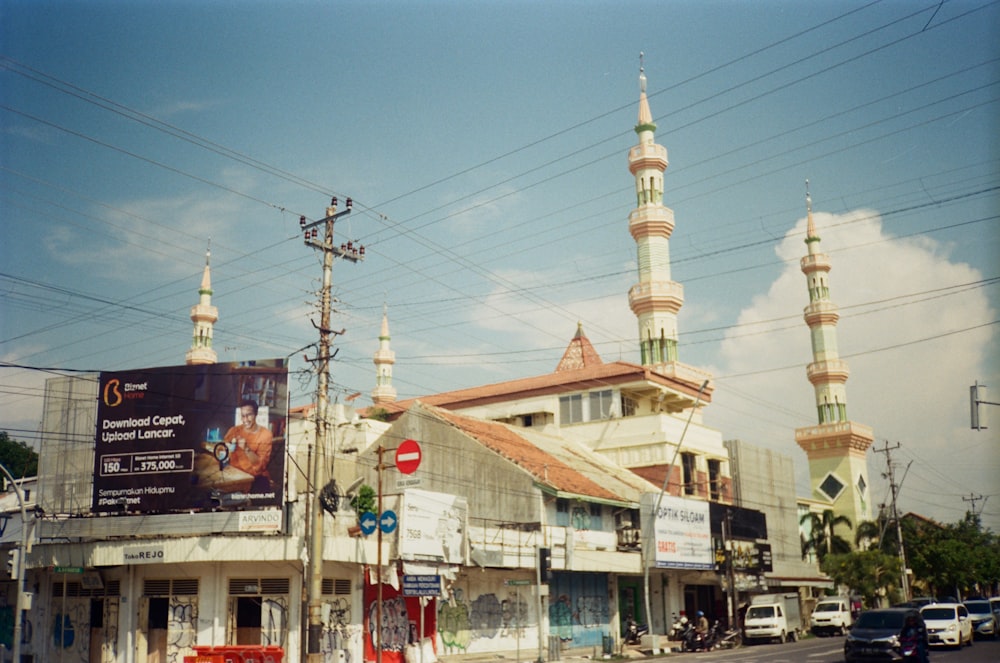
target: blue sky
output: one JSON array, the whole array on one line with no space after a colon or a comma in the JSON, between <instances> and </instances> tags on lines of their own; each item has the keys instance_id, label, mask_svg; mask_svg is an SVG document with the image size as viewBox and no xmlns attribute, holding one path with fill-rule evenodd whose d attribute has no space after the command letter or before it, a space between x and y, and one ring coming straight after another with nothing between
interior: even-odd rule
<instances>
[{"instance_id":1,"label":"blue sky","mask_svg":"<svg viewBox=\"0 0 1000 663\"><path fill-rule=\"evenodd\" d=\"M725 435L784 451L806 472L793 430L814 422L811 388L805 377L810 338L800 314L808 299L797 259L804 253L805 179L809 180L823 247L833 260L832 297L841 308L840 351L850 364L849 414L874 428L878 446L900 444L893 457L907 471L900 507L953 522L978 494L985 522L1000 530L1000 424L976 433L968 427L968 386L977 380L1000 390L997 337L1000 174L998 123L1000 6L992 2L732 2L27 2L0 0L0 260L0 360L23 368L0 368L0 426L23 440L38 438L43 368L110 370L183 363L206 245L211 237L217 351L222 361L294 355L293 369L304 368L296 350L312 342L320 259L299 238L298 217L321 218L330 196L353 197L356 211L337 225L338 236L366 244L367 260L334 268L338 339L334 397L363 392L357 404L369 403L381 311L388 306L400 398L551 372L580 321L604 359L637 361L636 326L625 295L635 280L635 247L626 227L634 199L625 153L635 141L639 54L643 50L658 141L668 149L665 202L676 214L671 250L674 278L686 288L679 324L681 360L716 374L716 395L704 417ZM294 379L293 404L309 402L315 384ZM884 471L885 455L872 454L872 477Z\"/></svg>"}]
</instances>

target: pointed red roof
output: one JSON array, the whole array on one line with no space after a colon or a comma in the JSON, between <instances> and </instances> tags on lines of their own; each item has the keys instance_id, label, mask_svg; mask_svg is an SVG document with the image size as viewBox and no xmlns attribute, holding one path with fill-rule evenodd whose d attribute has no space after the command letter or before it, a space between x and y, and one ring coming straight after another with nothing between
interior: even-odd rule
<instances>
[{"instance_id":1,"label":"pointed red roof","mask_svg":"<svg viewBox=\"0 0 1000 663\"><path fill-rule=\"evenodd\" d=\"M556 368L556 372L576 370L604 364L596 350L583 332L582 323L578 323L578 327L576 333L570 342L562 358Z\"/></svg>"}]
</instances>

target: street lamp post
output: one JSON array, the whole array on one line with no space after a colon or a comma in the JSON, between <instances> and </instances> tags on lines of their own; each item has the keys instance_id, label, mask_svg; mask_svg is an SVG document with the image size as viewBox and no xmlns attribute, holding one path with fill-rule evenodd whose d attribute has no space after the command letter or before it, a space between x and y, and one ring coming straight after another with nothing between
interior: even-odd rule
<instances>
[{"instance_id":1,"label":"street lamp post","mask_svg":"<svg viewBox=\"0 0 1000 663\"><path fill-rule=\"evenodd\" d=\"M648 533L644 533L641 550L644 578L644 598L646 617L649 633L653 634L650 595L650 577L649 568L651 560L656 558L650 556L650 547L655 544L655 524L664 494L667 490L670 476L695 411L700 403L703 394L710 380L705 379L698 391L687 420L678 441L672 458L665 475L661 489L650 515Z\"/></svg>"},{"instance_id":2,"label":"street lamp post","mask_svg":"<svg viewBox=\"0 0 1000 663\"><path fill-rule=\"evenodd\" d=\"M21 537L18 543L18 554L14 571L15 576L17 590L12 638L12 661L20 661L20 653L23 612L25 608L24 576L25 562L25 556L28 546L28 519L22 489L6 467L0 464L0 469L13 486L18 500L21 514Z\"/></svg>"}]
</instances>

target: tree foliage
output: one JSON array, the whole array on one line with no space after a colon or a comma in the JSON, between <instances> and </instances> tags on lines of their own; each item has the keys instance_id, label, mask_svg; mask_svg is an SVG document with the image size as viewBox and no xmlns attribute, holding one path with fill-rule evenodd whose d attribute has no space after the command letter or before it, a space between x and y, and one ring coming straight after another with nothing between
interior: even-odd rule
<instances>
[{"instance_id":1,"label":"tree foliage","mask_svg":"<svg viewBox=\"0 0 1000 663\"><path fill-rule=\"evenodd\" d=\"M0 462L11 474L15 478L33 477L37 475L38 459L38 454L24 442L10 438L6 431L0 431Z\"/></svg>"},{"instance_id":2,"label":"tree foliage","mask_svg":"<svg viewBox=\"0 0 1000 663\"><path fill-rule=\"evenodd\" d=\"M903 517L900 522L908 567L911 571L911 595L954 596L960 599L973 595L994 595L1000 591L1000 537L988 530L983 530L978 516L969 513L960 521L953 524L942 524L915 516ZM821 569L836 581L846 585L869 600L884 593L890 601L894 601L901 582L896 521L880 516L878 520L860 523L856 531L857 542L868 542L869 549L845 555L831 554L821 558Z\"/></svg>"},{"instance_id":3,"label":"tree foliage","mask_svg":"<svg viewBox=\"0 0 1000 663\"><path fill-rule=\"evenodd\" d=\"M837 527L845 526L849 529L853 527L851 520L843 515L835 515L832 510L826 509L821 515L810 513L803 515L800 522L804 525L810 524L811 537L802 541L802 553L803 557L814 551L821 563L827 555L849 553L852 549L850 542L834 532Z\"/></svg>"},{"instance_id":4,"label":"tree foliage","mask_svg":"<svg viewBox=\"0 0 1000 663\"><path fill-rule=\"evenodd\" d=\"M875 549L827 555L821 563L821 570L829 576L836 584L850 588L852 594L860 594L867 606L875 606L879 601L881 596L893 597L899 585L901 577L901 563L899 557L884 553Z\"/></svg>"},{"instance_id":5,"label":"tree foliage","mask_svg":"<svg viewBox=\"0 0 1000 663\"><path fill-rule=\"evenodd\" d=\"M1000 583L1000 540L993 532L982 530L979 517L968 512L960 522L944 525L911 519L903 520L904 539L908 565L912 570L915 581L924 586L930 595L951 595L960 598L975 594L993 594Z\"/></svg>"},{"instance_id":6,"label":"tree foliage","mask_svg":"<svg viewBox=\"0 0 1000 663\"><path fill-rule=\"evenodd\" d=\"M366 512L370 512L375 513L377 507L376 502L376 492L371 486L364 484L359 489L357 493L350 498L350 503L359 517Z\"/></svg>"}]
</instances>

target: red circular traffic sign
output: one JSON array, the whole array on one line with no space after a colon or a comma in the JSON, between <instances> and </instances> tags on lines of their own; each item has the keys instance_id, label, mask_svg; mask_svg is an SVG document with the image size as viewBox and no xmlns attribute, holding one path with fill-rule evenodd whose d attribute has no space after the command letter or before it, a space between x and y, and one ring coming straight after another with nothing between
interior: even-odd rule
<instances>
[{"instance_id":1,"label":"red circular traffic sign","mask_svg":"<svg viewBox=\"0 0 1000 663\"><path fill-rule=\"evenodd\" d=\"M419 467L422 456L422 452L419 443L411 439L405 439L396 450L395 459L396 468L403 474L411 474Z\"/></svg>"}]
</instances>

